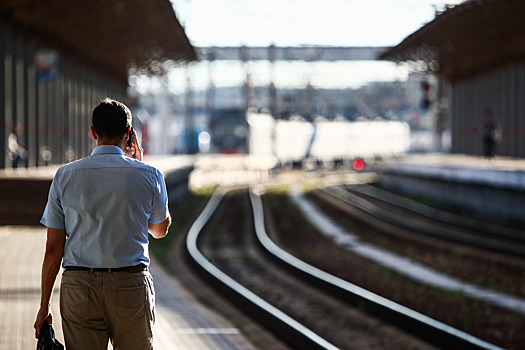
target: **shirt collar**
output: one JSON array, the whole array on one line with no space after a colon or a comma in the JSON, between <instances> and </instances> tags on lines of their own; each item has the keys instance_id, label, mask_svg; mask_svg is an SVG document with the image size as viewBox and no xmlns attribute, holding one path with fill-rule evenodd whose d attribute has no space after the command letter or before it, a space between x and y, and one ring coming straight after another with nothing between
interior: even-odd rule
<instances>
[{"instance_id":1,"label":"shirt collar","mask_svg":"<svg viewBox=\"0 0 525 350\"><path fill-rule=\"evenodd\" d=\"M119 147L115 145L102 145L95 147L92 152L91 155L104 154L108 154L123 155L125 154L123 150Z\"/></svg>"}]
</instances>

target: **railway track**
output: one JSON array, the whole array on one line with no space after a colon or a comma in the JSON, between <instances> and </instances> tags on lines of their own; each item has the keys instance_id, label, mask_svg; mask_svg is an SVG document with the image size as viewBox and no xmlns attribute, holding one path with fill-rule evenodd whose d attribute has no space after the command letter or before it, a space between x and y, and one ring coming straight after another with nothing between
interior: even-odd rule
<instances>
[{"instance_id":1,"label":"railway track","mask_svg":"<svg viewBox=\"0 0 525 350\"><path fill-rule=\"evenodd\" d=\"M265 270L276 270L278 266L282 267L277 274L270 277L272 290L278 287L294 299L300 299L304 290L311 289L322 294L309 296L318 302L326 300L334 305L353 305L388 323L392 323L426 342L448 349L502 349L468 334L357 286L308 264L283 250L272 241L266 231L263 207L260 196L252 191L250 193L250 202L253 212L253 220L246 221L242 229L249 230L254 228L255 234L253 238L242 238L255 241L258 246L257 250L262 249L264 258L258 262L259 265L248 272L240 267L248 265L243 257L233 255L234 264L237 268L237 272L227 269L221 260L226 260L233 258L215 255L203 251L214 245L213 239L202 234L209 225L224 225L224 223L212 223L219 218L213 216L224 197L224 193L218 191L211 198L206 207L190 229L186 242L187 255L195 269L218 290L232 300L246 312L277 334L294 347L300 349L332 349L345 348L334 344L312 327L306 326L296 317L289 316L287 312L267 301L252 291L248 284L259 279L258 274ZM238 281L244 275L248 275L243 284ZM224 212L219 216L224 219L226 214L234 214ZM399 348L407 348L406 343ZM238 217L229 220L239 221ZM419 347L425 347L423 342ZM376 331L375 336L381 333ZM279 280L288 281L283 283Z\"/></svg>"},{"instance_id":2,"label":"railway track","mask_svg":"<svg viewBox=\"0 0 525 350\"><path fill-rule=\"evenodd\" d=\"M398 227L404 228L417 233L442 240L460 244L471 247L476 247L487 251L525 259L525 232L515 229L473 219L436 209L366 184L361 185L341 186L327 188L322 191L335 197L378 219Z\"/></svg>"}]
</instances>

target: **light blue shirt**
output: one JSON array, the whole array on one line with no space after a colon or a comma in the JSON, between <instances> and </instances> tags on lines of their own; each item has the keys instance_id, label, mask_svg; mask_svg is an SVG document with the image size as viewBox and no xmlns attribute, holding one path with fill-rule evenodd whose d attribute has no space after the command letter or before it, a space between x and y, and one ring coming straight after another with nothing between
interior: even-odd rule
<instances>
[{"instance_id":1,"label":"light blue shirt","mask_svg":"<svg viewBox=\"0 0 525 350\"><path fill-rule=\"evenodd\" d=\"M142 263L149 266L148 231L148 223L161 223L169 217L167 193L163 176L156 168L126 156L119 146L102 145L95 148L90 156L63 166L57 171L51 186L47 204L41 222L45 226L58 229L65 229L67 238L64 249L63 266L79 266L95 268L113 268L136 265Z\"/></svg>"}]
</instances>

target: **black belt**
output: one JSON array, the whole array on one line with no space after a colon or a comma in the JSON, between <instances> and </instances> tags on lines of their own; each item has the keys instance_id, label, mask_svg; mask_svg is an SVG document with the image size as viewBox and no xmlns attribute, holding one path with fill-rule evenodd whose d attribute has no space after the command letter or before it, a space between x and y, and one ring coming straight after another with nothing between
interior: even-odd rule
<instances>
[{"instance_id":1,"label":"black belt","mask_svg":"<svg viewBox=\"0 0 525 350\"><path fill-rule=\"evenodd\" d=\"M116 272L123 272L136 273L149 270L147 266L143 264L141 264L134 266L130 266L115 268L93 268L77 266L68 266L64 267L65 271L79 271L100 272L109 272L107 273Z\"/></svg>"}]
</instances>

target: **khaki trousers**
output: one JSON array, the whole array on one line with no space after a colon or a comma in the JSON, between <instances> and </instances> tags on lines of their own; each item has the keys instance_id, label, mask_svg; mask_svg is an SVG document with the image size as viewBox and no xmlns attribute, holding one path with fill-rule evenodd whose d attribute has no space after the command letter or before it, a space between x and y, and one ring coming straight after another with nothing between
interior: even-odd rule
<instances>
[{"instance_id":1,"label":"khaki trousers","mask_svg":"<svg viewBox=\"0 0 525 350\"><path fill-rule=\"evenodd\" d=\"M67 350L107 350L109 340L111 340L114 350L153 350L153 327L155 319L153 279L148 271L143 271L138 273L114 272L65 271L62 277L60 300L60 306L65 343Z\"/></svg>"}]
</instances>

